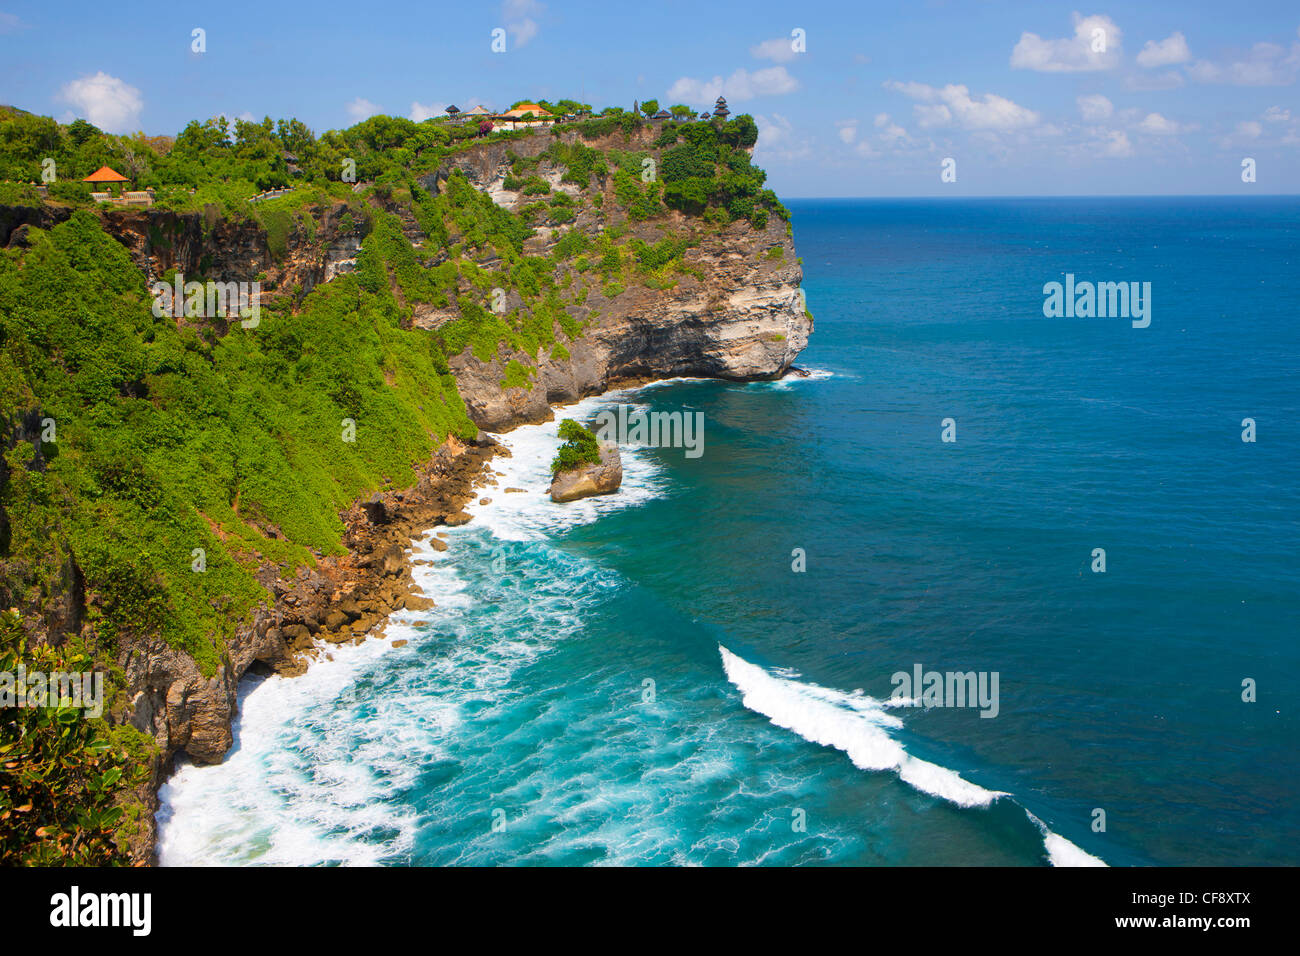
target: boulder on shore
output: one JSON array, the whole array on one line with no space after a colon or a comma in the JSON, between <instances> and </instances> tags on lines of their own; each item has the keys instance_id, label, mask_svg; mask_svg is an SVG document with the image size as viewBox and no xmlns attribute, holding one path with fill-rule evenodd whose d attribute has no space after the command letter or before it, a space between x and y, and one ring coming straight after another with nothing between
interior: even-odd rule
<instances>
[{"instance_id":1,"label":"boulder on shore","mask_svg":"<svg viewBox=\"0 0 1300 956\"><path fill-rule=\"evenodd\" d=\"M602 442L600 448L600 464L587 464L560 472L554 476L550 489L550 496L554 502L568 502L587 497L614 493L619 489L622 479L621 459L615 442Z\"/></svg>"}]
</instances>

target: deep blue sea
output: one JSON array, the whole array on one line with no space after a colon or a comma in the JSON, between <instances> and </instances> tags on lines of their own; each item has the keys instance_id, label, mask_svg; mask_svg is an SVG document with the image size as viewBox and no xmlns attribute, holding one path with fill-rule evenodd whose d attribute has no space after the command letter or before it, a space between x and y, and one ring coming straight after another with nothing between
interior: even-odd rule
<instances>
[{"instance_id":1,"label":"deep blue sea","mask_svg":"<svg viewBox=\"0 0 1300 956\"><path fill-rule=\"evenodd\" d=\"M326 650L305 677L247 682L234 752L220 767L183 767L164 789L160 850L163 863L966 865L1300 864L1300 612L1300 452L1300 199L1189 198L790 202L815 332L799 364L813 375L757 385L683 380L588 400L562 414L586 419L616 404L704 414L704 454L689 459L680 448L624 448L625 484L619 495L557 507L544 495L556 424L521 428L503 438L513 451L471 525L448 530L445 553L416 541L417 578L438 607L393 618L385 638ZM1043 286L1072 272L1077 281L1151 282L1150 327L1119 318L1045 318ZM966 706L898 706L892 674L925 670L999 675L997 716ZM1255 420L1256 441L1242 441L1245 418ZM942 442L943 420L952 418L956 441Z\"/></svg>"}]
</instances>

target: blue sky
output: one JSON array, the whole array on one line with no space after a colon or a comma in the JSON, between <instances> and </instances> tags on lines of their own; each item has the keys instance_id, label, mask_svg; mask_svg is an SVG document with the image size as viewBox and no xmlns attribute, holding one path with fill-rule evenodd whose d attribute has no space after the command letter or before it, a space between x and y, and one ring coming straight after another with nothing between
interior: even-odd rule
<instances>
[{"instance_id":1,"label":"blue sky","mask_svg":"<svg viewBox=\"0 0 1300 956\"><path fill-rule=\"evenodd\" d=\"M704 107L723 91L735 112L754 113L762 130L756 156L782 197L853 196L1297 193L1300 189L1300 5L1293 1L1072 3L921 0L888 6L853 2L638 3L517 0L477 4L316 2L289 10L237 0L220 4L39 2L0 1L0 101L65 120L81 115L109 130L175 134L191 118L297 116L318 132L380 112L420 119L450 103L504 108L517 99L575 97L602 107L647 99ZM1257 183L1241 182L1241 162L1255 159ZM955 159L956 182L940 182L943 159ZM206 33L206 53L191 51L194 28ZM490 49L495 28L505 30L506 52ZM791 48L794 30L803 31L805 51Z\"/></svg>"}]
</instances>

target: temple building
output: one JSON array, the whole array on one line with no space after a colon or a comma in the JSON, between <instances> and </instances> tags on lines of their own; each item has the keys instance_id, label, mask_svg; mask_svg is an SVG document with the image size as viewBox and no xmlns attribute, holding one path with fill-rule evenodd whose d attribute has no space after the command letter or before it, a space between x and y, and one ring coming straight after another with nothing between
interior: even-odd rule
<instances>
[{"instance_id":1,"label":"temple building","mask_svg":"<svg viewBox=\"0 0 1300 956\"><path fill-rule=\"evenodd\" d=\"M495 117L496 126L497 130L511 130L524 129L545 126L555 121L554 115L537 104L531 103L525 103ZM527 120L522 119L528 114L532 114L531 118Z\"/></svg>"}]
</instances>

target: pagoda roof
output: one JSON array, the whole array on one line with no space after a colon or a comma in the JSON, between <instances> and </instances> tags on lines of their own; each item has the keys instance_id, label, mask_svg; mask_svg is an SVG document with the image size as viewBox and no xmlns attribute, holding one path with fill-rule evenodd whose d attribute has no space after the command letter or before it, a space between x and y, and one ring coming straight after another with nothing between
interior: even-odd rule
<instances>
[{"instance_id":1,"label":"pagoda roof","mask_svg":"<svg viewBox=\"0 0 1300 956\"><path fill-rule=\"evenodd\" d=\"M98 170L83 179L82 182L129 182L129 179L107 166L103 166Z\"/></svg>"}]
</instances>

